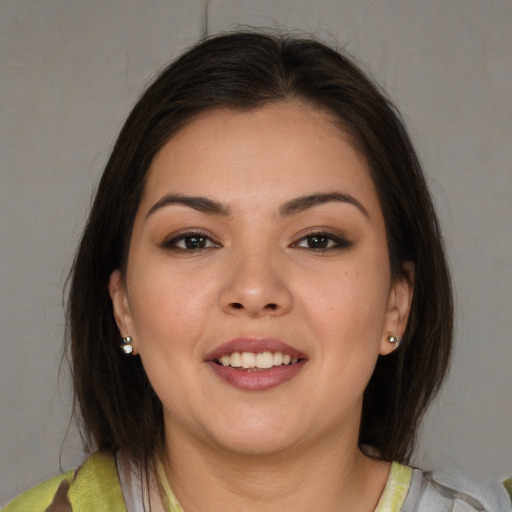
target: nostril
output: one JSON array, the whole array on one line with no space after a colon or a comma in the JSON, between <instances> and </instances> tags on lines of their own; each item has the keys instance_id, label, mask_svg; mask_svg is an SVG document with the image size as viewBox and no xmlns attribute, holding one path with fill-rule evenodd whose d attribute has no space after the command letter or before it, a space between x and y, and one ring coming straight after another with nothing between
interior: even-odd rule
<instances>
[{"instance_id":1,"label":"nostril","mask_svg":"<svg viewBox=\"0 0 512 512\"><path fill-rule=\"evenodd\" d=\"M265 304L264 309L274 311L278 309L278 305L274 303L270 303L266 305ZM231 307L234 309L241 310L239 309L244 309L244 305L241 303L231 303L230 306Z\"/></svg>"}]
</instances>

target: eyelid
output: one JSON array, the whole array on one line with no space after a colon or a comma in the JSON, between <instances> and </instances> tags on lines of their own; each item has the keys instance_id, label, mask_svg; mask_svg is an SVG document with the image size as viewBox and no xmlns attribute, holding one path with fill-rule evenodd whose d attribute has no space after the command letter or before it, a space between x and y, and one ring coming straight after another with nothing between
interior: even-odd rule
<instances>
[{"instance_id":1,"label":"eyelid","mask_svg":"<svg viewBox=\"0 0 512 512\"><path fill-rule=\"evenodd\" d=\"M162 249L173 250L177 252L198 252L198 251L221 247L221 244L210 234L199 228L190 228L188 229L181 230L165 238L159 245ZM178 242L193 237L200 237L209 241L212 245L202 248L191 249L179 247L177 244Z\"/></svg>"},{"instance_id":2,"label":"eyelid","mask_svg":"<svg viewBox=\"0 0 512 512\"><path fill-rule=\"evenodd\" d=\"M355 244L341 233L335 234L330 230L323 228L314 228L299 234L295 239L295 240L291 245L291 247L302 249L314 252L323 252L347 249L353 246ZM327 238L336 245L324 248L302 247L299 244L307 239L315 236Z\"/></svg>"}]
</instances>

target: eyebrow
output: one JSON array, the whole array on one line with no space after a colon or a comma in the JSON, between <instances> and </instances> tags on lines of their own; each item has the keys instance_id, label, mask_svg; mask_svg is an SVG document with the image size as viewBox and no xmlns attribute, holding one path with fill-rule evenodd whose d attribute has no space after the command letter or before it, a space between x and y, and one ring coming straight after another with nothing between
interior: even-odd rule
<instances>
[{"instance_id":1,"label":"eyebrow","mask_svg":"<svg viewBox=\"0 0 512 512\"><path fill-rule=\"evenodd\" d=\"M226 216L230 214L230 208L216 201L200 196L189 196L174 194L168 194L163 197L152 206L145 216L147 218L158 210L166 206L172 205L174 204L186 206L194 209L203 213Z\"/></svg>"},{"instance_id":2,"label":"eyebrow","mask_svg":"<svg viewBox=\"0 0 512 512\"><path fill-rule=\"evenodd\" d=\"M368 210L355 198L349 194L336 192L318 193L301 196L292 199L284 203L278 210L280 217L288 217L318 206L331 202L339 202L353 205L361 211L365 216L369 218ZM168 194L163 197L152 206L146 215L147 218L160 209L167 206L176 204L186 206L206 214L226 216L230 215L231 209L226 205L208 198L200 196L188 196L176 194Z\"/></svg>"},{"instance_id":3,"label":"eyebrow","mask_svg":"<svg viewBox=\"0 0 512 512\"><path fill-rule=\"evenodd\" d=\"M359 209L365 216L369 218L368 210L355 198L349 194L336 192L331 192L329 193L317 193L298 197L284 203L279 209L279 215L285 217L297 214L314 207L331 202L340 202L350 204Z\"/></svg>"}]
</instances>

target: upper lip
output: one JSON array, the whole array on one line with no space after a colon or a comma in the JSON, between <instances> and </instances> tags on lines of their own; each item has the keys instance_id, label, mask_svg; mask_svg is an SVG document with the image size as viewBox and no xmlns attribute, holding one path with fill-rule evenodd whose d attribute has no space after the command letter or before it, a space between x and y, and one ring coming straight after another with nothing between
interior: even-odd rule
<instances>
[{"instance_id":1,"label":"upper lip","mask_svg":"<svg viewBox=\"0 0 512 512\"><path fill-rule=\"evenodd\" d=\"M293 358L302 359L306 357L305 354L278 339L267 337L262 338L246 337L239 337L222 344L216 348L205 357L206 361L216 361L225 355L229 355L235 352L247 352L251 353L272 352L280 352L284 354L288 354Z\"/></svg>"}]
</instances>

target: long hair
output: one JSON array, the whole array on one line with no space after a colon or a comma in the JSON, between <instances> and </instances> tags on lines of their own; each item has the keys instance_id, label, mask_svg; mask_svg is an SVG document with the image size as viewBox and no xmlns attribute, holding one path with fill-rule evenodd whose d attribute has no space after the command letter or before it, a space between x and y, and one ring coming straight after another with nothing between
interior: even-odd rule
<instances>
[{"instance_id":1,"label":"long hair","mask_svg":"<svg viewBox=\"0 0 512 512\"><path fill-rule=\"evenodd\" d=\"M450 281L437 219L419 162L398 112L383 92L345 55L315 40L250 32L238 32L209 38L194 46L166 68L145 91L125 122L100 181L91 211L70 275L67 336L69 341L76 402L79 409L84 438L89 447L113 452L123 450L140 461L148 461L163 445L162 405L152 389L138 357L126 358L119 351L119 333L113 316L108 287L109 275L116 269L125 269L132 226L144 187L147 171L154 156L176 132L200 113L219 108L250 110L272 103L295 99L329 112L367 161L385 219L392 278L408 277L403 265L414 265L413 297L410 316L400 349L386 357L380 357L364 395L359 443L373 446L383 459L407 462L413 449L416 433L424 411L437 392L446 374L452 345L453 309Z\"/></svg>"}]
</instances>

